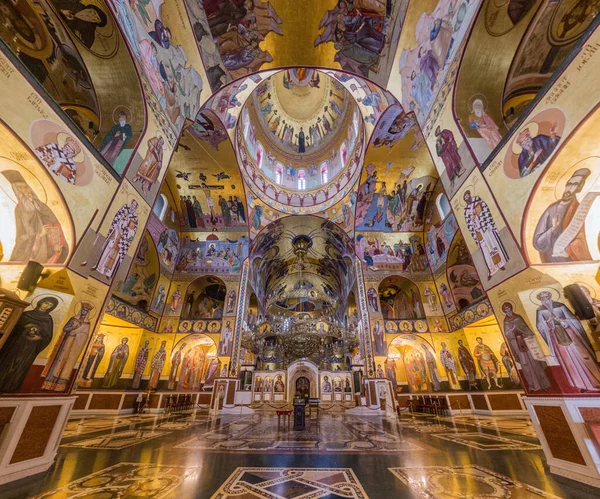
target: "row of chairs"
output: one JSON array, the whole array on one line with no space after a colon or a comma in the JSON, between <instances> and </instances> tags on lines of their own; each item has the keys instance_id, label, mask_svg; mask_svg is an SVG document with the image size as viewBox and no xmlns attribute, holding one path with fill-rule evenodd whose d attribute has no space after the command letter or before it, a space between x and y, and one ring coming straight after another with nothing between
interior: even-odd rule
<instances>
[{"instance_id":1,"label":"row of chairs","mask_svg":"<svg viewBox=\"0 0 600 499\"><path fill-rule=\"evenodd\" d=\"M418 412L440 416L450 416L450 409L446 397L430 396L418 396L417 398L409 400L407 404L411 412Z\"/></svg>"},{"instance_id":2,"label":"row of chairs","mask_svg":"<svg viewBox=\"0 0 600 499\"><path fill-rule=\"evenodd\" d=\"M194 408L195 404L192 398L192 395L180 395L176 396L168 396L166 401L165 408L165 413L174 413L178 412L191 410Z\"/></svg>"}]
</instances>

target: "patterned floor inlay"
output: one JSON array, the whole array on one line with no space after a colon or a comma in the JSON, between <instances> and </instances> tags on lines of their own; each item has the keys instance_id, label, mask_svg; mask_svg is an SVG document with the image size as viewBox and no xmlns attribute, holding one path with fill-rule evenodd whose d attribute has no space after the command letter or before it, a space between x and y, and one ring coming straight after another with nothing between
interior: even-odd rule
<instances>
[{"instance_id":1,"label":"patterned floor inlay","mask_svg":"<svg viewBox=\"0 0 600 499\"><path fill-rule=\"evenodd\" d=\"M420 423L412 423L402 424L402 428L410 429L417 432L422 433L438 433L451 432L458 433L465 432L468 430L457 429L447 425L443 424L429 423L430 424L418 422Z\"/></svg>"},{"instance_id":2,"label":"patterned floor inlay","mask_svg":"<svg viewBox=\"0 0 600 499\"><path fill-rule=\"evenodd\" d=\"M55 499L66 499L74 497L99 498L150 498L157 499L164 498L190 476L197 472L197 468L135 463L120 463L71 482L62 487L35 497L34 499L50 498Z\"/></svg>"},{"instance_id":3,"label":"patterned floor inlay","mask_svg":"<svg viewBox=\"0 0 600 499\"><path fill-rule=\"evenodd\" d=\"M476 465L450 467L442 466L388 468L396 477L409 487L421 497L429 499L485 498L490 499L531 499L536 498L561 499L556 496L487 469Z\"/></svg>"},{"instance_id":4,"label":"patterned floor inlay","mask_svg":"<svg viewBox=\"0 0 600 499\"><path fill-rule=\"evenodd\" d=\"M144 423L152 420L159 421L168 416L165 415L129 415L131 416L101 417L93 417L70 420L67 424L62 438L67 438L122 427L140 423Z\"/></svg>"},{"instance_id":5,"label":"patterned floor inlay","mask_svg":"<svg viewBox=\"0 0 600 499\"><path fill-rule=\"evenodd\" d=\"M199 435L174 447L186 449L223 450L238 452L262 452L275 450L279 452L333 452L337 453L356 452L395 452L424 450L423 448L404 438L400 432L393 433L384 429L381 424L376 424L361 418L321 415L318 424L312 423L303 431L296 431L284 424L278 425L276 415L253 415L240 418Z\"/></svg>"},{"instance_id":6,"label":"patterned floor inlay","mask_svg":"<svg viewBox=\"0 0 600 499\"><path fill-rule=\"evenodd\" d=\"M510 450L518 450L522 451L537 450L541 450L542 446L518 440L492 435L475 432L468 432L464 433L456 433L434 434L432 436L463 445L479 450L487 451Z\"/></svg>"},{"instance_id":7,"label":"patterned floor inlay","mask_svg":"<svg viewBox=\"0 0 600 499\"><path fill-rule=\"evenodd\" d=\"M534 426L528 418L508 418L496 417L474 416L458 416L456 417L448 417L440 418L440 421L447 421L457 424L502 431L537 438Z\"/></svg>"},{"instance_id":8,"label":"patterned floor inlay","mask_svg":"<svg viewBox=\"0 0 600 499\"><path fill-rule=\"evenodd\" d=\"M90 438L84 440L67 443L60 446L65 447L74 447L90 449L99 449L112 450L121 449L135 445L158 437L169 433L162 431L162 432L142 430L129 430Z\"/></svg>"},{"instance_id":9,"label":"patterned floor inlay","mask_svg":"<svg viewBox=\"0 0 600 499\"><path fill-rule=\"evenodd\" d=\"M224 499L231 498L248 499L253 498L270 499L315 498L345 498L368 499L367 495L351 468L265 468L239 467L233 473L211 498L214 499Z\"/></svg>"}]
</instances>

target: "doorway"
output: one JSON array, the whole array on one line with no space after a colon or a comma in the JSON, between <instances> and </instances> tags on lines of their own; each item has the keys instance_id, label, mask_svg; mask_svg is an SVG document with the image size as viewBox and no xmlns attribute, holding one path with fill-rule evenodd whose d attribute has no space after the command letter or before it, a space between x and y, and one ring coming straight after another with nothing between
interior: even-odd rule
<instances>
[{"instance_id":1,"label":"doorway","mask_svg":"<svg viewBox=\"0 0 600 499\"><path fill-rule=\"evenodd\" d=\"M296 381L296 393L300 395L300 397L306 399L310 397L310 382L307 377L301 376Z\"/></svg>"}]
</instances>

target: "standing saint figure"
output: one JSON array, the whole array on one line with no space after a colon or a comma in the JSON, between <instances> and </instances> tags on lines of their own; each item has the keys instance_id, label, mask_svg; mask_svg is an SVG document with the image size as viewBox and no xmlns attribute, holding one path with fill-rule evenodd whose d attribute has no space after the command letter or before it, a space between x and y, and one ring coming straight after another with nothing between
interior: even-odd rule
<instances>
[{"instance_id":1,"label":"standing saint figure","mask_svg":"<svg viewBox=\"0 0 600 499\"><path fill-rule=\"evenodd\" d=\"M458 378L456 368L456 360L453 354L447 347L446 343L442 341L441 345L442 349L440 351L440 359L441 363L445 370L449 385L451 390L460 390L461 388Z\"/></svg>"},{"instance_id":2,"label":"standing saint figure","mask_svg":"<svg viewBox=\"0 0 600 499\"><path fill-rule=\"evenodd\" d=\"M306 149L305 148L305 135L301 126L300 129L298 136L298 152L301 153L305 153Z\"/></svg>"},{"instance_id":3,"label":"standing saint figure","mask_svg":"<svg viewBox=\"0 0 600 499\"><path fill-rule=\"evenodd\" d=\"M593 348L580 321L575 316L563 303L553 301L551 291L542 291L536 295L541 303L536 312L536 327L548 345L551 353L559 362L569 385L583 391L600 389L600 372Z\"/></svg>"},{"instance_id":4,"label":"standing saint figure","mask_svg":"<svg viewBox=\"0 0 600 499\"><path fill-rule=\"evenodd\" d=\"M181 370L179 376L177 387L178 390L187 390L191 389L192 360L193 358L193 349L189 348L183 357L181 365Z\"/></svg>"},{"instance_id":5,"label":"standing saint figure","mask_svg":"<svg viewBox=\"0 0 600 499\"><path fill-rule=\"evenodd\" d=\"M157 292L152 305L153 310L159 313L162 313L162 309L165 303L166 296L167 292L164 284L161 283L158 288Z\"/></svg>"},{"instance_id":6,"label":"standing saint figure","mask_svg":"<svg viewBox=\"0 0 600 499\"><path fill-rule=\"evenodd\" d=\"M453 188L455 179L459 177L465 173L462 167L462 160L459 154L458 148L453 133L447 129L441 130L439 126L435 129L436 143L436 154L441 158L452 186Z\"/></svg>"},{"instance_id":7,"label":"standing saint figure","mask_svg":"<svg viewBox=\"0 0 600 499\"><path fill-rule=\"evenodd\" d=\"M498 127L492 119L485 111L484 105L482 99L475 99L472 104L472 112L469 116L469 124L470 128L478 132L481 137L492 150L499 144L502 139Z\"/></svg>"},{"instance_id":8,"label":"standing saint figure","mask_svg":"<svg viewBox=\"0 0 600 499\"><path fill-rule=\"evenodd\" d=\"M119 381L125 366L127 360L129 356L128 338L124 337L121 342L113 351L111 355L108 369L104 377L102 387L105 388L112 388L116 386Z\"/></svg>"},{"instance_id":9,"label":"standing saint figure","mask_svg":"<svg viewBox=\"0 0 600 499\"><path fill-rule=\"evenodd\" d=\"M463 340L458 340L458 356L461 366L467 377L469 388L470 391L473 388L477 390L476 369L475 362L469 351L463 344Z\"/></svg>"},{"instance_id":10,"label":"standing saint figure","mask_svg":"<svg viewBox=\"0 0 600 499\"><path fill-rule=\"evenodd\" d=\"M42 373L45 378L41 389L59 392L63 392L67 390L68 383L71 377L77 361L87 342L90 329L90 322L89 313L95 308L93 304L84 301L80 303L81 308L78 313L69 319L62 332L54 348Z\"/></svg>"},{"instance_id":11,"label":"standing saint figure","mask_svg":"<svg viewBox=\"0 0 600 499\"><path fill-rule=\"evenodd\" d=\"M174 352L171 358L171 367L169 375L168 387L169 391L175 389L176 385L178 370L180 365L182 361L182 350L186 347L186 343L182 343L177 351Z\"/></svg>"},{"instance_id":12,"label":"standing saint figure","mask_svg":"<svg viewBox=\"0 0 600 499\"><path fill-rule=\"evenodd\" d=\"M152 359L151 366L150 375L148 383L148 388L152 389L156 389L165 364L167 355L166 350L167 341L162 341L159 350L155 354Z\"/></svg>"},{"instance_id":13,"label":"standing saint figure","mask_svg":"<svg viewBox=\"0 0 600 499\"><path fill-rule=\"evenodd\" d=\"M228 294L226 309L226 314L230 314L234 313L235 310L236 294L235 290L232 289Z\"/></svg>"},{"instance_id":14,"label":"standing saint figure","mask_svg":"<svg viewBox=\"0 0 600 499\"><path fill-rule=\"evenodd\" d=\"M161 171L163 162L163 148L164 140L162 136L149 139L147 144L148 146L144 159L139 168L133 181L142 183L142 190L146 193L150 191L152 187L157 180Z\"/></svg>"},{"instance_id":15,"label":"standing saint figure","mask_svg":"<svg viewBox=\"0 0 600 499\"><path fill-rule=\"evenodd\" d=\"M521 315L514 313L512 304L508 302L504 302L501 307L505 315L504 320L504 334L514 359L525 380L530 391L538 391L547 389L551 387L551 383L546 374L545 369L546 365L543 361L539 360L533 356L530 350L530 345L541 353L535 335L531 330Z\"/></svg>"},{"instance_id":16,"label":"standing saint figure","mask_svg":"<svg viewBox=\"0 0 600 499\"><path fill-rule=\"evenodd\" d=\"M466 190L463 197L465 202L464 215L467 227L477 245L481 251L488 270L488 281L496 273L500 270L505 270L509 257L500 238L495 222L486 202L482 200L479 196L472 196L470 191Z\"/></svg>"},{"instance_id":17,"label":"standing saint figure","mask_svg":"<svg viewBox=\"0 0 600 499\"><path fill-rule=\"evenodd\" d=\"M119 154L125 147L132 137L132 130L131 125L127 123L127 116L126 112L122 111L118 113L118 122L106 133L100 146L100 153L110 165L114 165L115 162Z\"/></svg>"},{"instance_id":18,"label":"standing saint figure","mask_svg":"<svg viewBox=\"0 0 600 499\"><path fill-rule=\"evenodd\" d=\"M123 205L115 215L108 231L106 239L103 245L101 254L97 264L92 268L109 279L113 277L126 255L135 237L138 226L138 221L137 210L139 206L137 200L132 199L130 204ZM88 262L82 262L83 265Z\"/></svg>"},{"instance_id":19,"label":"standing saint figure","mask_svg":"<svg viewBox=\"0 0 600 499\"><path fill-rule=\"evenodd\" d=\"M138 389L140 385L145 368L148 360L149 352L149 340L146 340L144 344L140 349L136 357L134 370L134 374L132 384L132 389Z\"/></svg>"},{"instance_id":20,"label":"standing saint figure","mask_svg":"<svg viewBox=\"0 0 600 499\"><path fill-rule=\"evenodd\" d=\"M279 393L283 393L285 389L285 386L283 380L282 375L276 375L276 380L274 384L274 392Z\"/></svg>"},{"instance_id":21,"label":"standing saint figure","mask_svg":"<svg viewBox=\"0 0 600 499\"><path fill-rule=\"evenodd\" d=\"M377 291L373 288L369 288L368 292L367 293L369 303L372 311L374 312L378 312L378 296Z\"/></svg>"},{"instance_id":22,"label":"standing saint figure","mask_svg":"<svg viewBox=\"0 0 600 499\"><path fill-rule=\"evenodd\" d=\"M226 321L225 327L224 327L221 340L220 347L219 355L230 355L231 351L232 335L232 329L230 323L230 321Z\"/></svg>"},{"instance_id":23,"label":"standing saint figure","mask_svg":"<svg viewBox=\"0 0 600 499\"><path fill-rule=\"evenodd\" d=\"M175 313L178 309L181 302L182 295L181 290L181 286L178 285L175 291L172 293L171 297L170 312Z\"/></svg>"},{"instance_id":24,"label":"standing saint figure","mask_svg":"<svg viewBox=\"0 0 600 499\"><path fill-rule=\"evenodd\" d=\"M424 352L425 360L427 367L428 368L434 391L439 391L441 387L441 383L437 367L435 358L429 350L425 344L420 344Z\"/></svg>"},{"instance_id":25,"label":"standing saint figure","mask_svg":"<svg viewBox=\"0 0 600 499\"><path fill-rule=\"evenodd\" d=\"M215 357L213 357L206 371L206 374L204 382L203 389L212 388L214 384L214 380L216 379L218 372L218 359Z\"/></svg>"},{"instance_id":26,"label":"standing saint figure","mask_svg":"<svg viewBox=\"0 0 600 499\"><path fill-rule=\"evenodd\" d=\"M493 377L496 387L501 388L501 386L498 381L499 362L496 356L490 347L484 344L482 337L477 337L476 340L477 344L474 349L474 355L478 362L479 368L481 373L485 378L488 384L488 389L491 389L491 380Z\"/></svg>"},{"instance_id":27,"label":"standing saint figure","mask_svg":"<svg viewBox=\"0 0 600 499\"><path fill-rule=\"evenodd\" d=\"M34 309L23 312L6 341L0 350L0 392L12 393L18 391L23 383L37 355L49 345L52 339L54 322L50 313L58 306L59 302L57 298L52 296L43 296L37 303Z\"/></svg>"},{"instance_id":28,"label":"standing saint figure","mask_svg":"<svg viewBox=\"0 0 600 499\"><path fill-rule=\"evenodd\" d=\"M585 217L581 217L582 213L575 217L580 204L576 195L581 192L587 179L591 173L590 169L582 168L574 172L566 183L561 199L549 205L544 211L536 227L533 238L533 245L538 252L542 263L558 263L574 261L584 261L593 260L588 248L585 230ZM568 229L574 235L560 248L556 248L556 243L572 224L576 230Z\"/></svg>"},{"instance_id":29,"label":"standing saint figure","mask_svg":"<svg viewBox=\"0 0 600 499\"><path fill-rule=\"evenodd\" d=\"M14 210L14 215L16 228L15 243L9 259L10 262L25 262L33 260L43 264L56 264L65 262L69 249L62 227L57 217L47 205L43 203L18 171L14 170L5 170L0 173L9 181L17 201Z\"/></svg>"},{"instance_id":30,"label":"standing saint figure","mask_svg":"<svg viewBox=\"0 0 600 499\"><path fill-rule=\"evenodd\" d=\"M88 356L82 373L82 377L79 385L83 387L91 387L96 372L105 352L105 345L103 341L105 334L99 333L96 337L90 348Z\"/></svg>"},{"instance_id":31,"label":"standing saint figure","mask_svg":"<svg viewBox=\"0 0 600 499\"><path fill-rule=\"evenodd\" d=\"M383 329L380 321L377 321L373 328L373 336L375 351L375 355L385 355L386 345L384 337Z\"/></svg>"}]
</instances>

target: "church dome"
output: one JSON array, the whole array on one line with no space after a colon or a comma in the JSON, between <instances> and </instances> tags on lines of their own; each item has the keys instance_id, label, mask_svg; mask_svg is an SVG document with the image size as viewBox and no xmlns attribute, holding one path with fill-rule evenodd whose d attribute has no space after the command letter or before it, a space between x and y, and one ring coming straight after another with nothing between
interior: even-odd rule
<instances>
[{"instance_id":1,"label":"church dome","mask_svg":"<svg viewBox=\"0 0 600 499\"><path fill-rule=\"evenodd\" d=\"M239 122L236 136L237 150L244 176L252 191L273 208L291 213L301 208L303 213L311 213L324 209L340 200L357 178L364 145L364 128L356 102L344 87L335 79L321 71L304 68L296 68L278 72L261 82L246 102Z\"/></svg>"}]
</instances>

